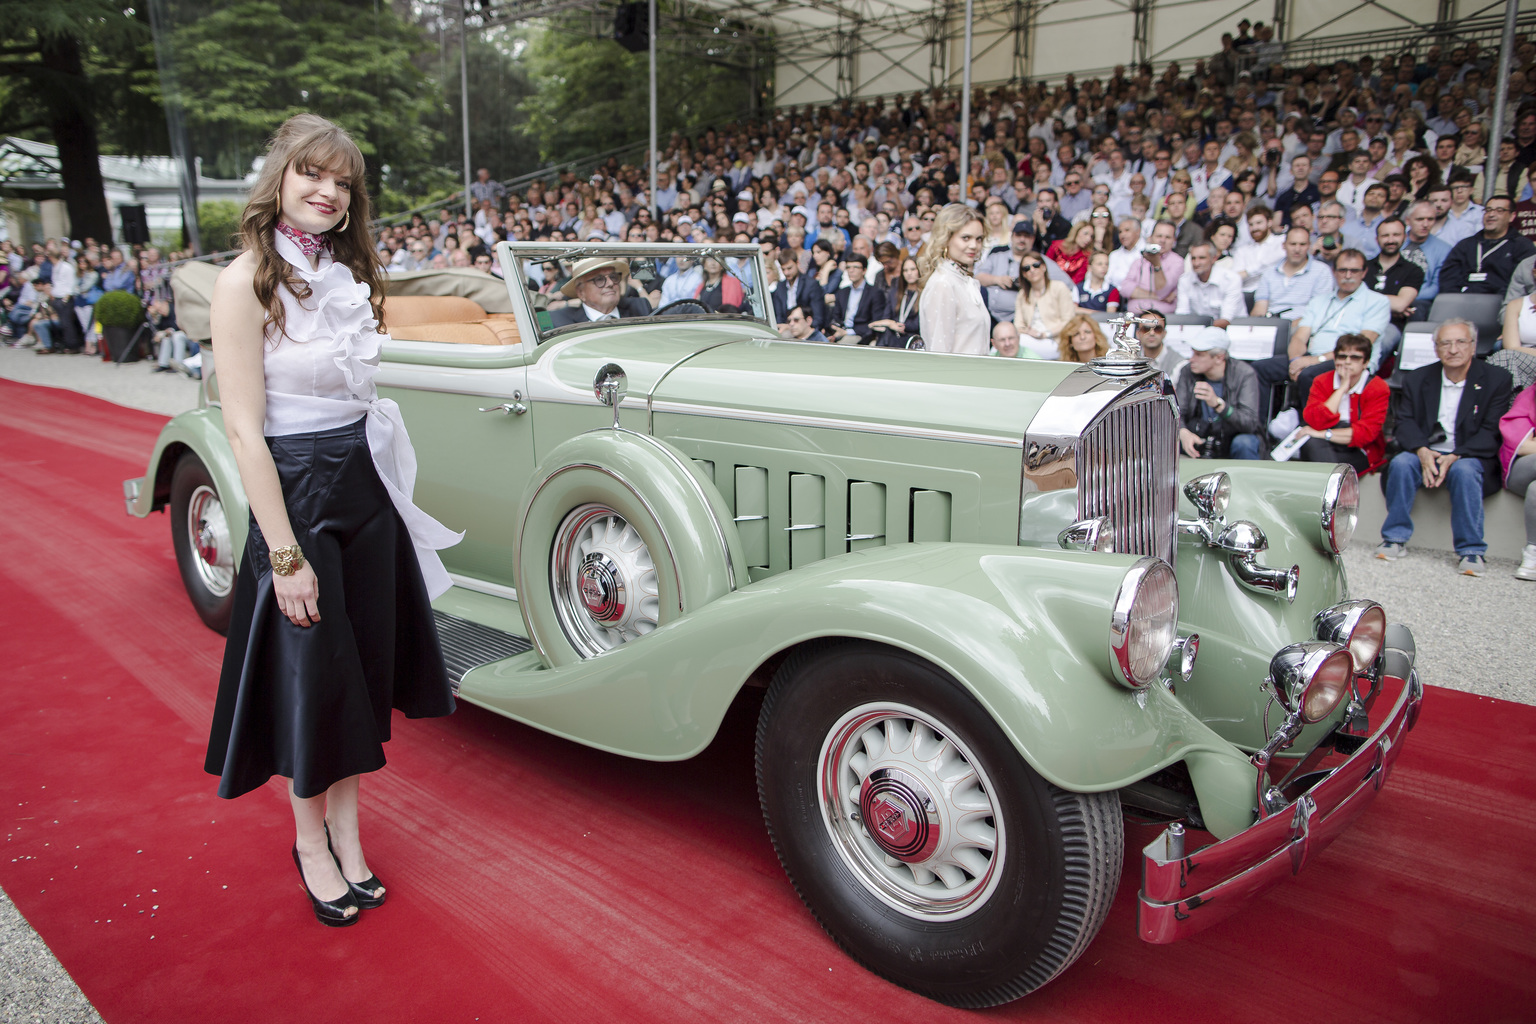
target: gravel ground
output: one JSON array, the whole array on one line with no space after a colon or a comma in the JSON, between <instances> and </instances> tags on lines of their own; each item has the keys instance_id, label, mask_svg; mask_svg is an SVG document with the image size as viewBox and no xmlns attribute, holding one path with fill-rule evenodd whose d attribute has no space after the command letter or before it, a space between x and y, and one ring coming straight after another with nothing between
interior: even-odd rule
<instances>
[{"instance_id":1,"label":"gravel ground","mask_svg":"<svg viewBox=\"0 0 1536 1024\"><path fill-rule=\"evenodd\" d=\"M33 348L15 348L0 344L0 377L32 384L70 389L128 407L170 416L195 408L198 401L199 383L181 373L156 373L154 362L114 364L86 355L38 355Z\"/></svg>"},{"instance_id":2,"label":"gravel ground","mask_svg":"<svg viewBox=\"0 0 1536 1024\"><path fill-rule=\"evenodd\" d=\"M1509 628L1510 610L1527 605L1536 594L1536 585L1512 577L1516 562L1490 559L1488 576L1473 579L1455 574L1456 557L1450 553L1410 547L1410 556L1390 564L1373 558L1374 539L1360 538L1345 553L1352 593L1381 601L1392 619L1409 625L1418 642L1420 674L1426 683L1536 705L1536 638ZM154 373L152 362L115 366L87 356L36 356L32 350L0 346L0 377L33 384L68 388L122 405L170 416L197 406L198 383L178 373ZM36 933L0 891L0 1024L37 1021L61 1024L102 1020Z\"/></svg>"},{"instance_id":3,"label":"gravel ground","mask_svg":"<svg viewBox=\"0 0 1536 1024\"><path fill-rule=\"evenodd\" d=\"M7 1024L101 1024L102 1019L45 944L4 893L0 891L0 1022Z\"/></svg>"}]
</instances>

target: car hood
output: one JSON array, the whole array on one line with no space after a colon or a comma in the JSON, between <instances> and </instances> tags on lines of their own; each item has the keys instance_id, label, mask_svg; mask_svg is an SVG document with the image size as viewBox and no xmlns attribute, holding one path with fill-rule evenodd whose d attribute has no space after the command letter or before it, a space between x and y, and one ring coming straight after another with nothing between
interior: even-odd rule
<instances>
[{"instance_id":1,"label":"car hood","mask_svg":"<svg viewBox=\"0 0 1536 1024\"><path fill-rule=\"evenodd\" d=\"M629 402L648 398L655 413L744 413L755 419L781 418L806 423L905 432L920 428L953 438L1021 445L1025 430L1044 400L1076 365L1062 362L912 352L890 349L793 342L770 336L759 327L716 324L648 326L572 338L553 351L551 370L566 388L589 392L598 367L618 363L627 373Z\"/></svg>"}]
</instances>

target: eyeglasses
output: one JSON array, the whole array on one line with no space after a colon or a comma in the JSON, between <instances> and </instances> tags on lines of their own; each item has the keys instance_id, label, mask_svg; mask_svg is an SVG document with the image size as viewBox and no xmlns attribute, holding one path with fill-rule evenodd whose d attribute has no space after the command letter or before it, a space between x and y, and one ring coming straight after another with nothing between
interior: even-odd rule
<instances>
[{"instance_id":1,"label":"eyeglasses","mask_svg":"<svg viewBox=\"0 0 1536 1024\"><path fill-rule=\"evenodd\" d=\"M1471 339L1463 338L1454 338L1450 339L1442 339L1435 342L1435 348L1444 349L1466 347L1470 347L1475 344Z\"/></svg>"},{"instance_id":2,"label":"eyeglasses","mask_svg":"<svg viewBox=\"0 0 1536 1024\"><path fill-rule=\"evenodd\" d=\"M1033 261L1021 264L1021 270L1030 270L1043 268L1043 263L1036 261Z\"/></svg>"},{"instance_id":3,"label":"eyeglasses","mask_svg":"<svg viewBox=\"0 0 1536 1024\"><path fill-rule=\"evenodd\" d=\"M596 275L586 278L587 282L601 287L620 284L623 279L622 275L612 272L604 274Z\"/></svg>"},{"instance_id":4,"label":"eyeglasses","mask_svg":"<svg viewBox=\"0 0 1536 1024\"><path fill-rule=\"evenodd\" d=\"M1095 213L1091 215L1091 219L1107 219L1111 216L1107 213Z\"/></svg>"},{"instance_id":5,"label":"eyeglasses","mask_svg":"<svg viewBox=\"0 0 1536 1024\"><path fill-rule=\"evenodd\" d=\"M1459 183L1454 183L1450 186L1453 191L1470 190L1473 186L1469 183L1461 182Z\"/></svg>"},{"instance_id":6,"label":"eyeglasses","mask_svg":"<svg viewBox=\"0 0 1536 1024\"><path fill-rule=\"evenodd\" d=\"M1364 363L1368 359L1365 355L1358 353L1343 353L1335 352L1334 357L1334 362L1359 362Z\"/></svg>"}]
</instances>

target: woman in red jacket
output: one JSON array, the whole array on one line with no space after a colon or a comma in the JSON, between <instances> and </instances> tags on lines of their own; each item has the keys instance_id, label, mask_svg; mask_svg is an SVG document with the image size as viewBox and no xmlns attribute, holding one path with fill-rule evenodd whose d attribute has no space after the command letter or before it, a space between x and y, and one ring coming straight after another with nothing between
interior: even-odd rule
<instances>
[{"instance_id":1,"label":"woman in red jacket","mask_svg":"<svg viewBox=\"0 0 1536 1024\"><path fill-rule=\"evenodd\" d=\"M1371 341L1361 334L1345 334L1337 339L1333 356L1334 373L1323 372L1315 378L1303 413L1302 431L1309 439L1298 454L1303 461L1351 464L1360 474L1376 470L1385 462L1385 441L1383 430L1389 403L1389 389L1385 382L1368 374L1367 366L1372 347Z\"/></svg>"}]
</instances>

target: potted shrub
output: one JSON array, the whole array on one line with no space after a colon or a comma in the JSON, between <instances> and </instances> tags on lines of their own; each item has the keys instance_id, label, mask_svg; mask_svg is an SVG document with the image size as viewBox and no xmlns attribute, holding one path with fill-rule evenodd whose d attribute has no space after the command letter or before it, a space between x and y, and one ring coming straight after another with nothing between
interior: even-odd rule
<instances>
[{"instance_id":1,"label":"potted shrub","mask_svg":"<svg viewBox=\"0 0 1536 1024\"><path fill-rule=\"evenodd\" d=\"M128 292L119 290L106 292L97 302L94 311L96 320L100 323L111 359L115 362L137 361L140 357L136 345L133 351L126 351L133 341L134 335L145 321L145 306L138 297Z\"/></svg>"}]
</instances>

